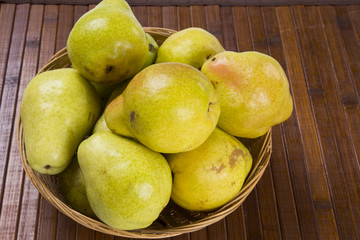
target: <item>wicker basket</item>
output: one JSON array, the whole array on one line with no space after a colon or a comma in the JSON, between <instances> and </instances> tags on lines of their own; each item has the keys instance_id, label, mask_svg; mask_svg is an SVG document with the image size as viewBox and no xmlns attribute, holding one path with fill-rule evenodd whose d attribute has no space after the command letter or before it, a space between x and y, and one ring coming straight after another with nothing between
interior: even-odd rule
<instances>
[{"instance_id":1,"label":"wicker basket","mask_svg":"<svg viewBox=\"0 0 360 240\"><path fill-rule=\"evenodd\" d=\"M97 220L85 216L71 208L66 202L59 189L57 176L43 175L36 172L29 166L26 157L23 133L23 127L20 117L17 125L18 135L18 144L23 167L27 175L43 197L61 212L84 226L94 230L113 235L118 236L134 238L161 238L174 236L190 232L199 230L222 219L240 206L253 189L263 174L269 162L271 154L271 130L263 136L256 139L240 139L249 149L253 158L253 165L250 173L241 190L234 199L219 209L211 212L194 212L183 209L171 201L161 213L158 219L152 225L145 229L126 231L113 228ZM70 63L67 53L66 47L53 56L43 68L39 72L43 72L48 70L69 67ZM159 45L169 36L175 32L174 30L159 28L144 28L146 32L153 36Z\"/></svg>"}]
</instances>

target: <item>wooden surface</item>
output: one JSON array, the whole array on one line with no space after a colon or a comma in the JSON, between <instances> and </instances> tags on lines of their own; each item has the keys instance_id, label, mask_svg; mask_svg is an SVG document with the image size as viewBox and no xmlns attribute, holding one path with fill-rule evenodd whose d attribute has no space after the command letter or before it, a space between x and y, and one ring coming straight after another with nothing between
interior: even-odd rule
<instances>
[{"instance_id":1,"label":"wooden surface","mask_svg":"<svg viewBox=\"0 0 360 240\"><path fill-rule=\"evenodd\" d=\"M158 7L134 6L133 11L143 26L163 27L177 30L192 26L205 28L219 38L227 50L238 51L254 50L269 54L279 61L288 75L295 107L292 116L284 123L273 128L273 153L267 170L255 189L240 208L223 220L202 230L173 238L177 240L268 239L360 239L360 113L359 109L360 77L360 5L312 6L240 7L210 5L185 7L168 6ZM0 157L0 233L1 239L104 239L119 240L124 238L105 235L85 228L62 214L44 200L23 172L18 152L16 138L16 121L23 92L26 85L46 61L57 51L64 47L70 30L76 20L93 6L81 5L60 5L0 4Z\"/></svg>"}]
</instances>

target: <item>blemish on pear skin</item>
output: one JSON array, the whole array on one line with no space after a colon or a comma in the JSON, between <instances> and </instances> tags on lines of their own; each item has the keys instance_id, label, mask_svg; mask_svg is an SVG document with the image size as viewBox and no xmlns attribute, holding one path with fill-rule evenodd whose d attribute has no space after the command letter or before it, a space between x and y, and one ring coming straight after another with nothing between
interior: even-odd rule
<instances>
[{"instance_id":1,"label":"blemish on pear skin","mask_svg":"<svg viewBox=\"0 0 360 240\"><path fill-rule=\"evenodd\" d=\"M240 160L239 157L244 157L246 155L245 152L240 149L234 149L231 154L229 160L229 164L231 169L235 167L238 161Z\"/></svg>"},{"instance_id":2,"label":"blemish on pear skin","mask_svg":"<svg viewBox=\"0 0 360 240\"><path fill-rule=\"evenodd\" d=\"M207 112L211 111L210 110L210 106L214 103L210 102L209 101Z\"/></svg>"},{"instance_id":3,"label":"blemish on pear skin","mask_svg":"<svg viewBox=\"0 0 360 240\"><path fill-rule=\"evenodd\" d=\"M217 174L221 172L225 167L224 163L223 165L222 163L219 167L212 165L211 169L209 170L216 172Z\"/></svg>"},{"instance_id":4,"label":"blemish on pear skin","mask_svg":"<svg viewBox=\"0 0 360 240\"><path fill-rule=\"evenodd\" d=\"M216 59L216 57L215 57L211 59L211 61L215 61Z\"/></svg>"},{"instance_id":5,"label":"blemish on pear skin","mask_svg":"<svg viewBox=\"0 0 360 240\"><path fill-rule=\"evenodd\" d=\"M114 66L108 65L107 64L105 72L108 73L110 73L114 68Z\"/></svg>"},{"instance_id":6,"label":"blemish on pear skin","mask_svg":"<svg viewBox=\"0 0 360 240\"><path fill-rule=\"evenodd\" d=\"M135 118L135 111L131 111L130 116L130 121L131 123L134 122Z\"/></svg>"},{"instance_id":7,"label":"blemish on pear skin","mask_svg":"<svg viewBox=\"0 0 360 240\"><path fill-rule=\"evenodd\" d=\"M149 43L149 51L151 52L155 52L155 46L153 44Z\"/></svg>"},{"instance_id":8,"label":"blemish on pear skin","mask_svg":"<svg viewBox=\"0 0 360 240\"><path fill-rule=\"evenodd\" d=\"M46 169L50 169L52 167L49 165L45 165L44 168Z\"/></svg>"}]
</instances>

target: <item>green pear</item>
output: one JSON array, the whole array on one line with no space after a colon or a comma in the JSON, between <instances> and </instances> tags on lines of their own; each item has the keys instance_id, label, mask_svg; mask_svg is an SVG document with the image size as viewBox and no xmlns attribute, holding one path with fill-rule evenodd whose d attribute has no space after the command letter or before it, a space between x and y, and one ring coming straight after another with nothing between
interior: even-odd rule
<instances>
[{"instance_id":1,"label":"green pear","mask_svg":"<svg viewBox=\"0 0 360 240\"><path fill-rule=\"evenodd\" d=\"M114 84L130 78L140 71L145 62L148 51L148 42L144 30L141 25L127 6L127 3L123 0L108 0L101 3L96 7L83 15L72 28L67 41L67 49L70 60L74 68L78 69L83 76L87 79L94 82L110 84Z\"/></svg>"},{"instance_id":2,"label":"green pear","mask_svg":"<svg viewBox=\"0 0 360 240\"><path fill-rule=\"evenodd\" d=\"M212 58L205 62L201 70L213 84L219 97L219 101L221 106L221 112L218 124L219 127L232 135L245 138L255 138L265 134L269 130L271 126L281 123L290 117L293 109L293 104L289 89L289 83L286 75L280 64L273 58L265 54L252 51L239 53L228 51L216 55Z\"/></svg>"},{"instance_id":3,"label":"green pear","mask_svg":"<svg viewBox=\"0 0 360 240\"><path fill-rule=\"evenodd\" d=\"M64 171L59 174L59 184L60 190L62 194L67 201L70 206L75 210L91 218L95 218L96 216L91 207L86 195L85 186L83 178L78 162L76 154L73 159L69 165Z\"/></svg>"},{"instance_id":4,"label":"green pear","mask_svg":"<svg viewBox=\"0 0 360 240\"><path fill-rule=\"evenodd\" d=\"M131 140L109 132L97 132L81 143L78 150L78 160L84 179L87 197L93 210L99 219L110 226L116 228L126 230L138 229L148 227L159 215L170 199L172 184L172 177L170 168L166 160L160 153L154 152L142 145Z\"/></svg>"},{"instance_id":5,"label":"green pear","mask_svg":"<svg viewBox=\"0 0 360 240\"><path fill-rule=\"evenodd\" d=\"M166 153L173 153L191 150L202 144L208 137L216 126L220 111L214 89L210 81L198 70L188 65L180 63L161 63L151 65L144 69L133 78L123 93L112 101L105 109L105 120L109 129L118 134L136 139L143 144L154 151Z\"/></svg>"},{"instance_id":6,"label":"green pear","mask_svg":"<svg viewBox=\"0 0 360 240\"><path fill-rule=\"evenodd\" d=\"M126 80L128 81L121 82L112 92L106 104L106 106L114 99L118 96L123 92L130 81L131 80ZM103 112L97 121L93 129L93 134L97 132L104 131L106 131L111 132L111 131L107 126L104 115L104 113Z\"/></svg>"},{"instance_id":7,"label":"green pear","mask_svg":"<svg viewBox=\"0 0 360 240\"><path fill-rule=\"evenodd\" d=\"M188 210L197 211L209 211L220 207L228 202L236 196L242 187L245 180L251 169L252 163L252 156L248 150L239 140L217 128L215 129L208 139L199 147L191 151L174 154L168 154L165 156L169 163L174 178L171 199L180 206Z\"/></svg>"},{"instance_id":8,"label":"green pear","mask_svg":"<svg viewBox=\"0 0 360 240\"><path fill-rule=\"evenodd\" d=\"M156 63L169 62L178 62L190 65L200 70L205 61L210 58L214 55L221 52L225 51L225 50L217 38L213 35L207 31L201 28L191 27L177 32L173 34L165 40L163 44L159 48Z\"/></svg>"},{"instance_id":9,"label":"green pear","mask_svg":"<svg viewBox=\"0 0 360 240\"><path fill-rule=\"evenodd\" d=\"M97 9L105 7L106 8L116 8L123 11L127 11L128 13L133 14L131 8L127 2L123 0L103 0L94 8L98 8Z\"/></svg>"},{"instance_id":10,"label":"green pear","mask_svg":"<svg viewBox=\"0 0 360 240\"><path fill-rule=\"evenodd\" d=\"M79 144L91 130L100 114L101 110L101 103L100 99L92 85L85 79L80 74L77 70L69 68L47 71L39 74L31 80L25 89L20 109L20 113L23 126L27 160L30 166L37 172L47 174L57 174L64 170L70 162Z\"/></svg>"},{"instance_id":11,"label":"green pear","mask_svg":"<svg viewBox=\"0 0 360 240\"><path fill-rule=\"evenodd\" d=\"M157 57L158 48L159 48L158 44L157 43L154 39L150 34L146 33L147 38L149 47L148 48L148 54L145 62L142 68L145 68L150 65L154 63Z\"/></svg>"}]
</instances>

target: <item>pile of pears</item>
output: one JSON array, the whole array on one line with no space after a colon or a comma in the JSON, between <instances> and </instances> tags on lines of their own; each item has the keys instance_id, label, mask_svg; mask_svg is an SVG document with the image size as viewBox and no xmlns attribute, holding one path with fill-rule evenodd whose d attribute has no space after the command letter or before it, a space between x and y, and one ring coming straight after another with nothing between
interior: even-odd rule
<instances>
[{"instance_id":1,"label":"pile of pears","mask_svg":"<svg viewBox=\"0 0 360 240\"><path fill-rule=\"evenodd\" d=\"M215 36L203 29L192 27L174 33L159 46L152 36L146 33L125 0L103 0L93 9L82 16L72 28L67 41L67 49L71 67L46 71L35 76L26 87L21 104L20 114L23 127L27 162L39 174L58 175L62 193L72 208L87 216L100 220L112 227L125 230L141 229L151 225L171 199L181 207L191 211L211 211L224 205L238 194L252 167L252 155L239 139L246 138L257 138L267 133L271 127L288 119L293 109L288 80L280 64L270 56L253 51L243 52L226 51Z\"/></svg>"}]
</instances>

